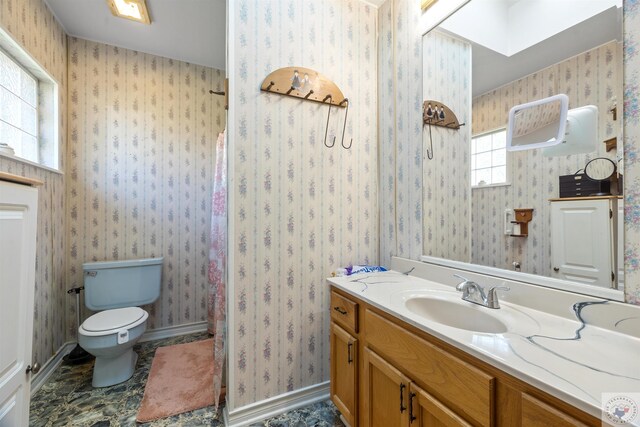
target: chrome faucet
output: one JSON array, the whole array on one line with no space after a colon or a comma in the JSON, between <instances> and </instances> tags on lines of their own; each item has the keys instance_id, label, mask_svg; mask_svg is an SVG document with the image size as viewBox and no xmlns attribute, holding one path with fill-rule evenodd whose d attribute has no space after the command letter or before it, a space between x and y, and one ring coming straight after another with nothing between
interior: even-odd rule
<instances>
[{"instance_id":1,"label":"chrome faucet","mask_svg":"<svg viewBox=\"0 0 640 427\"><path fill-rule=\"evenodd\" d=\"M491 287L487 294L479 284L455 273L454 276L462 280L464 280L455 287L458 291L462 292L462 299L466 301L487 307L493 309L499 309L500 307L497 292L499 290L510 290L510 288L505 286L499 286Z\"/></svg>"}]
</instances>

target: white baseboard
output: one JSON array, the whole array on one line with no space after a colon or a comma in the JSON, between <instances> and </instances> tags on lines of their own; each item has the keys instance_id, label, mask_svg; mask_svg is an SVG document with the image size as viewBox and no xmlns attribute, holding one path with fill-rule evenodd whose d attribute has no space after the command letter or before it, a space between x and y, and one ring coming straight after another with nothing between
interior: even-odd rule
<instances>
[{"instance_id":1,"label":"white baseboard","mask_svg":"<svg viewBox=\"0 0 640 427\"><path fill-rule=\"evenodd\" d=\"M321 383L283 394L249 405L234 410L230 413L225 405L223 412L223 418L225 426L230 427L237 427L246 426L276 416L285 412L325 400L329 398L329 381Z\"/></svg>"},{"instance_id":2,"label":"white baseboard","mask_svg":"<svg viewBox=\"0 0 640 427\"><path fill-rule=\"evenodd\" d=\"M35 394L49 378L53 373L61 364L64 357L72 351L76 344L75 342L65 342L58 350L42 367L38 374L34 375L31 380L31 388L30 393L32 397Z\"/></svg>"},{"instance_id":3,"label":"white baseboard","mask_svg":"<svg viewBox=\"0 0 640 427\"><path fill-rule=\"evenodd\" d=\"M187 324L158 328L146 331L142 336L139 342L153 341L157 340L200 332L203 332L207 330L207 321L198 322Z\"/></svg>"}]
</instances>

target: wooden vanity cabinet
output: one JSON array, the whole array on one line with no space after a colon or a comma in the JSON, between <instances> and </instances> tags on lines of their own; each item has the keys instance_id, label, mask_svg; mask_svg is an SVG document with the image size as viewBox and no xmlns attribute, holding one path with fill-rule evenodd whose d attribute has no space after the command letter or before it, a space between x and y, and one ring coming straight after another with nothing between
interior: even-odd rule
<instances>
[{"instance_id":1,"label":"wooden vanity cabinet","mask_svg":"<svg viewBox=\"0 0 640 427\"><path fill-rule=\"evenodd\" d=\"M370 427L471 427L523 427L602 426L600 420L432 336L337 289L332 287L331 326L331 398L351 427L361 426Z\"/></svg>"}]
</instances>

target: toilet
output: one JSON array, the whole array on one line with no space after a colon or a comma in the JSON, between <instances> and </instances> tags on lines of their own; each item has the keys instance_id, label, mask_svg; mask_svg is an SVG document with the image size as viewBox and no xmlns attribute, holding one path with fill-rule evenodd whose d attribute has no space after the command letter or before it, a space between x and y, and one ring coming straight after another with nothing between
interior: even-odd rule
<instances>
[{"instance_id":1,"label":"toilet","mask_svg":"<svg viewBox=\"0 0 640 427\"><path fill-rule=\"evenodd\" d=\"M106 387L127 381L133 374L138 356L132 349L145 331L148 313L139 307L156 301L160 294L162 267L163 258L150 258L146 259L83 263L85 302L86 307L97 312L85 320L79 328L78 339L81 346L88 352L96 357L92 383L93 387Z\"/></svg>"}]
</instances>

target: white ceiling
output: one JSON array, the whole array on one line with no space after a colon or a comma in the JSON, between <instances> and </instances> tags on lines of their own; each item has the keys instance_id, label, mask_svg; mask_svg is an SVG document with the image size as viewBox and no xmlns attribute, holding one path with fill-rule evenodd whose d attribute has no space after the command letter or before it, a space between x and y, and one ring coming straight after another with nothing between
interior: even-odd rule
<instances>
[{"instance_id":1,"label":"white ceiling","mask_svg":"<svg viewBox=\"0 0 640 427\"><path fill-rule=\"evenodd\" d=\"M160 56L225 70L226 28L226 0L146 0L152 22L150 26L112 16L106 0L45 0L51 10L69 35Z\"/></svg>"},{"instance_id":2,"label":"white ceiling","mask_svg":"<svg viewBox=\"0 0 640 427\"><path fill-rule=\"evenodd\" d=\"M614 40L620 41L622 36L621 9L611 8L541 42L534 45L511 56L506 56L478 44L472 42L472 72L473 76L472 83L473 98L508 83L582 53L593 48Z\"/></svg>"}]
</instances>

